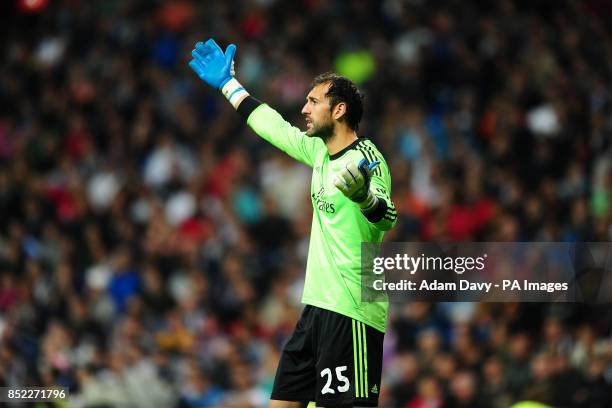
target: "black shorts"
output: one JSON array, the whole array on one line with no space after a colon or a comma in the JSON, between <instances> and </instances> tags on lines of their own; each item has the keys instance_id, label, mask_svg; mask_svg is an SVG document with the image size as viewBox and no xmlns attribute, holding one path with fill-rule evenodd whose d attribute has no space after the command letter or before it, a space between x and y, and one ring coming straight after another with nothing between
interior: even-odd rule
<instances>
[{"instance_id":1,"label":"black shorts","mask_svg":"<svg viewBox=\"0 0 612 408\"><path fill-rule=\"evenodd\" d=\"M344 315L307 304L293 333L284 347L276 374L271 397L274 400L314 402L319 406L329 407L342 405L377 406L380 387L384 333Z\"/></svg>"}]
</instances>

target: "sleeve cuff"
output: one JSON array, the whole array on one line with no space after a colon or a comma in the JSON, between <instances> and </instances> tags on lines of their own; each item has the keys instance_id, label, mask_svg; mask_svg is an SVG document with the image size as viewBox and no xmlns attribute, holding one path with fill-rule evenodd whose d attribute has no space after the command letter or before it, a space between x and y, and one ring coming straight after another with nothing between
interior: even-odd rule
<instances>
[{"instance_id":1,"label":"sleeve cuff","mask_svg":"<svg viewBox=\"0 0 612 408\"><path fill-rule=\"evenodd\" d=\"M251 113L258 107L263 103L255 98L249 95L241 102L236 111L246 120L247 120Z\"/></svg>"},{"instance_id":2,"label":"sleeve cuff","mask_svg":"<svg viewBox=\"0 0 612 408\"><path fill-rule=\"evenodd\" d=\"M387 209L387 204L385 200L379 197L377 197L378 199L378 203L375 208L375 209L370 212L366 214L364 214L366 218L369 222L374 223L378 222L383 219L386 213Z\"/></svg>"}]
</instances>

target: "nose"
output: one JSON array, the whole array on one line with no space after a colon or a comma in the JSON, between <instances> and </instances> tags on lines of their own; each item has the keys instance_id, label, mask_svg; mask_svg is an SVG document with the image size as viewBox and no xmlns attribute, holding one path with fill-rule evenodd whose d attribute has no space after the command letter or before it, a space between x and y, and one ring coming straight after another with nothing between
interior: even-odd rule
<instances>
[{"instance_id":1,"label":"nose","mask_svg":"<svg viewBox=\"0 0 612 408\"><path fill-rule=\"evenodd\" d=\"M310 111L308 107L308 103L306 103L303 107L301 111L302 114L305 115L309 114L310 112Z\"/></svg>"}]
</instances>

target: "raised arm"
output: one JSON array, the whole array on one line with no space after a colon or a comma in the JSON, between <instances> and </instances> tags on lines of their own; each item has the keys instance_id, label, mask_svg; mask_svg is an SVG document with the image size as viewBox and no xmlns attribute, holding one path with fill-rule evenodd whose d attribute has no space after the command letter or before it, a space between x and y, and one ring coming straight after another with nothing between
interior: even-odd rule
<instances>
[{"instance_id":1,"label":"raised arm","mask_svg":"<svg viewBox=\"0 0 612 408\"><path fill-rule=\"evenodd\" d=\"M212 38L204 43L198 42L192 52L193 59L188 64L204 82L221 92L237 111L246 119L247 123L255 133L295 159L312 167L317 153L326 147L320 139L307 137L301 130L284 120L281 115L269 106L250 96L244 87L234 77L233 60L237 47L233 44L229 45L224 53Z\"/></svg>"}]
</instances>

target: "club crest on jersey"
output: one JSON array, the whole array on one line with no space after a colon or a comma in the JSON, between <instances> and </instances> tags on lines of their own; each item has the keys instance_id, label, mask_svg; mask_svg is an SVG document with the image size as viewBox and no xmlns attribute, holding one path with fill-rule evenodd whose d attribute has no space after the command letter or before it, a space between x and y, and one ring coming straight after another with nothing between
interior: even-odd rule
<instances>
[{"instance_id":1,"label":"club crest on jersey","mask_svg":"<svg viewBox=\"0 0 612 408\"><path fill-rule=\"evenodd\" d=\"M312 193L311 198L312 196L313 202L313 207L321 211L331 214L335 214L336 210L334 204L324 199L323 196L325 192L325 188L321 187L317 193Z\"/></svg>"}]
</instances>

